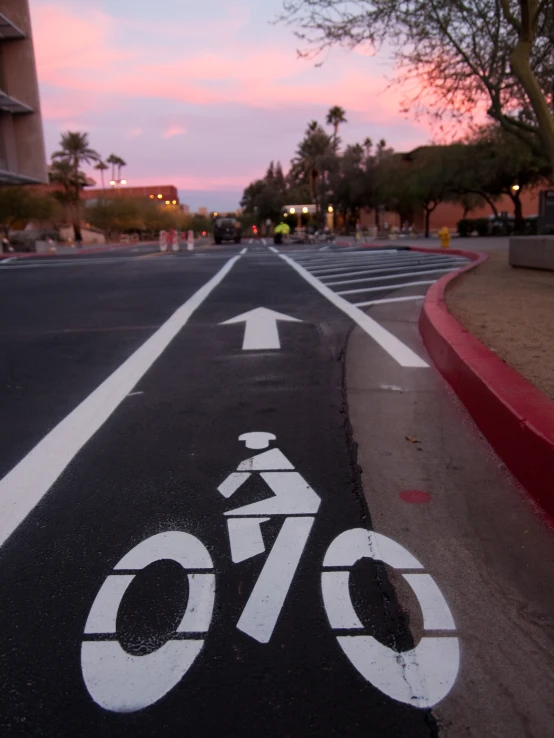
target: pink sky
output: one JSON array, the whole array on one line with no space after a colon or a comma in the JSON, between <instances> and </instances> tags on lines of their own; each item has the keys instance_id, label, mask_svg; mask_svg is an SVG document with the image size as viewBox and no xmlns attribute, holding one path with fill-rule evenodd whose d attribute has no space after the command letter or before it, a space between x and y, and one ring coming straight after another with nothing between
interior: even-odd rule
<instances>
[{"instance_id":1,"label":"pink sky","mask_svg":"<svg viewBox=\"0 0 554 738\"><path fill-rule=\"evenodd\" d=\"M362 53L333 52L322 67L316 68L313 62L296 58L296 42L289 28L269 24L281 7L279 0L247 1L205 0L195 8L179 0L166 0L162 5L146 0L92 0L76 3L72 0L30 0L48 154L56 148L62 130L88 131L91 144L106 158L112 151L127 160L125 175L131 185L175 184L185 202L222 209L236 207L246 184L263 173L272 158L287 167L309 119L323 121L330 105L344 106L349 122L340 130L344 142L353 143L369 136L375 140L383 138L397 149L411 148L430 139L426 126L405 119L400 113L400 92L386 89L391 71L385 60Z\"/></svg>"}]
</instances>

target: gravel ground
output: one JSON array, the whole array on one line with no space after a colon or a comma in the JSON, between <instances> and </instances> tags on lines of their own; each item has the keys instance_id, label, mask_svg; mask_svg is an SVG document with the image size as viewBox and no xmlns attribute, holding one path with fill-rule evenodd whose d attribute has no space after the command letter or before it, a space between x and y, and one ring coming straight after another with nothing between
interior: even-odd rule
<instances>
[{"instance_id":1,"label":"gravel ground","mask_svg":"<svg viewBox=\"0 0 554 738\"><path fill-rule=\"evenodd\" d=\"M446 293L446 300L450 311L465 327L512 367L530 381L550 398L554 400L554 272L509 267L507 250L501 247L497 250L487 250L489 258L485 263L454 281Z\"/></svg>"}]
</instances>

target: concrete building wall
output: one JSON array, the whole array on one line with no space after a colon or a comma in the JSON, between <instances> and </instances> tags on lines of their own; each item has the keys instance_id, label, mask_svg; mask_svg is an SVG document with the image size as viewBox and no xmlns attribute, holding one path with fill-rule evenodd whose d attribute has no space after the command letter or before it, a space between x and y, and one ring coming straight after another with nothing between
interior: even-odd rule
<instances>
[{"instance_id":1,"label":"concrete building wall","mask_svg":"<svg viewBox=\"0 0 554 738\"><path fill-rule=\"evenodd\" d=\"M33 112L17 112L12 114L4 111L0 115L0 136L4 140L0 145L0 169L5 169L26 179L45 182L47 178L46 160L38 84L28 0L0 0L0 12L23 32L25 38L0 38L0 90L29 108Z\"/></svg>"},{"instance_id":2,"label":"concrete building wall","mask_svg":"<svg viewBox=\"0 0 554 738\"><path fill-rule=\"evenodd\" d=\"M451 230L456 231L458 222L464 217L464 208L459 204L444 202L438 205L431 215L430 226L432 231L436 231L445 226ZM539 206L539 191L545 187L543 186L521 192L522 209L524 217L537 215ZM380 225L382 229L386 223L391 228L402 228L403 224L398 213L385 212L380 214ZM512 216L515 208L510 198L506 195L494 202L498 213L507 213ZM487 203L483 207L476 207L468 213L466 217L472 219L487 218L493 214L492 208ZM376 224L375 211L364 210L360 215L360 223L363 229ZM425 220L423 211L414 214L412 224L417 232L423 232Z\"/></svg>"},{"instance_id":3,"label":"concrete building wall","mask_svg":"<svg viewBox=\"0 0 554 738\"><path fill-rule=\"evenodd\" d=\"M87 188L82 191L82 198L85 200L94 200L118 196L141 199L151 199L164 205L168 199L172 204L174 200L179 204L179 196L176 187L172 185L163 185L143 187L130 187L123 185L119 188L115 187L105 188ZM108 176L105 180L109 180ZM162 197L157 197L162 194Z\"/></svg>"}]
</instances>

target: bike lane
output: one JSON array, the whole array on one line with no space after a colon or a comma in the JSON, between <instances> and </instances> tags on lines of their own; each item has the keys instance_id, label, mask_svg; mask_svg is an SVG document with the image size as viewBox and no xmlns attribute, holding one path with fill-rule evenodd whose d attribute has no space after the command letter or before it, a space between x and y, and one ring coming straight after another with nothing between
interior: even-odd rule
<instances>
[{"instance_id":1,"label":"bike lane","mask_svg":"<svg viewBox=\"0 0 554 738\"><path fill-rule=\"evenodd\" d=\"M4 596L0 622L0 726L11 735L99 736L173 735L308 736L425 736L437 734L432 712L394 699L367 681L345 655L331 627L322 596L322 565L326 559L328 574L346 567L340 555L325 559L332 541L349 529L371 529L348 418L344 385L344 350L352 323L275 256L265 259L241 259L194 314L128 396L77 455L0 551L0 580ZM351 567L350 590L354 612L341 629L342 636L362 632L387 647L406 652L415 647L408 613L399 607L388 567L367 556ZM254 587L284 528L285 520L306 522L307 540L296 571L285 554L276 559L259 602L271 599L288 566L292 581L272 629L260 640L237 628ZM227 511L235 511L234 521L246 520L237 509L273 497L267 480L278 486L277 473L302 476L285 508L265 514L261 529L264 550L242 560L240 551L230 549ZM109 710L92 697L81 671L83 639L87 645L119 641L124 651L147 664L148 654L161 654L160 661L121 678L104 655ZM168 532L188 533L201 541L211 562L205 566L197 556L188 579L179 564L164 557L141 570L125 556L142 542ZM280 350L243 350L244 324L221 324L258 306L272 309L303 322L279 322ZM151 705L135 710L145 685L179 669L162 651L168 643L183 643L204 642L184 677ZM134 577L118 605L115 632L105 633L90 613L100 589L114 575ZM195 616L190 610L195 577L212 572L215 576L215 602L208 632L197 624L206 600L199 601ZM254 436L248 449L238 436L252 432L273 434L268 446ZM246 460L277 449L285 456L259 462ZM231 482L218 491L231 474L244 473L240 487ZM197 628L180 628L187 611ZM250 537L253 551L261 547L255 531ZM305 495L312 501L303 506L297 501ZM341 617L336 599L335 626ZM283 548L291 552L295 537ZM307 493L306 484L321 504Z\"/></svg>"}]
</instances>

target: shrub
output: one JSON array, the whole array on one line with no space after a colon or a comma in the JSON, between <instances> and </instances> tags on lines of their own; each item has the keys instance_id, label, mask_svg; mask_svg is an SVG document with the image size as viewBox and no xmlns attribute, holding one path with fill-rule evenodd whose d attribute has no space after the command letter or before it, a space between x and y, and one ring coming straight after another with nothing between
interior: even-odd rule
<instances>
[{"instance_id":1,"label":"shrub","mask_svg":"<svg viewBox=\"0 0 554 738\"><path fill-rule=\"evenodd\" d=\"M489 222L487 218L478 218L473 221L473 225L479 236L483 237L489 235Z\"/></svg>"},{"instance_id":2,"label":"shrub","mask_svg":"<svg viewBox=\"0 0 554 738\"><path fill-rule=\"evenodd\" d=\"M473 221L469 219L465 218L458 221L457 226L458 233L460 237L468 237L471 233L473 229Z\"/></svg>"}]
</instances>

